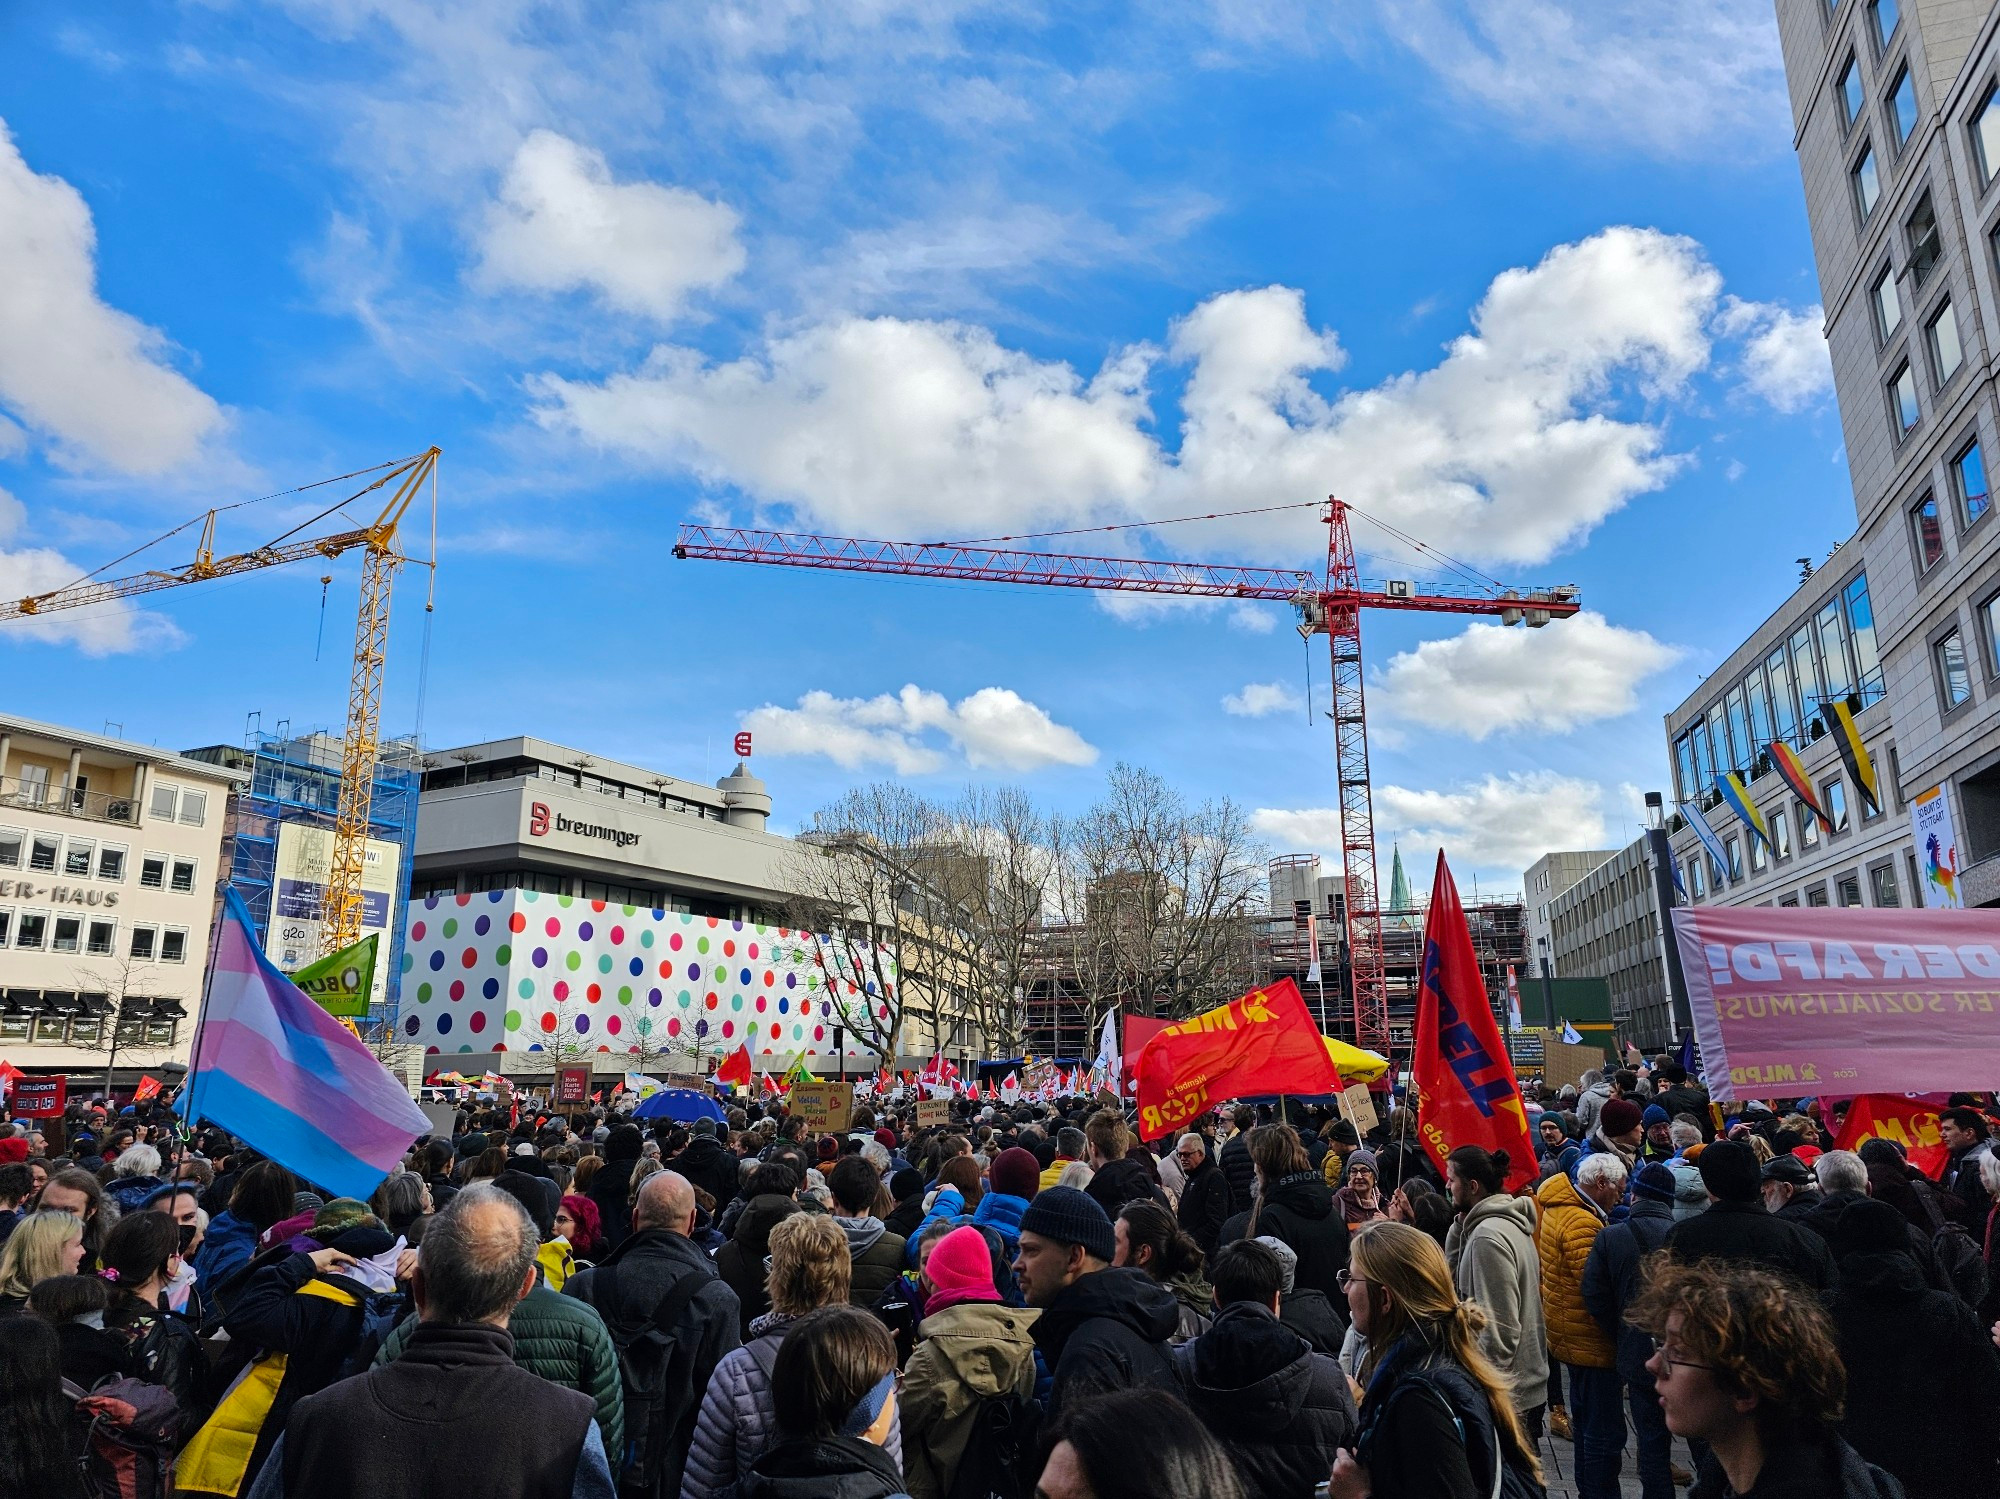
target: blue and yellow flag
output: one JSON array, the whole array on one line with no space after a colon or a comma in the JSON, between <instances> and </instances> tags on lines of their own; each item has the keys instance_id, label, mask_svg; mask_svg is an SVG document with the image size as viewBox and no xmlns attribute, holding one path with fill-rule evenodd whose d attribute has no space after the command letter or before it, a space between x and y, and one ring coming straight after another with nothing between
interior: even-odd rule
<instances>
[{"instance_id":1,"label":"blue and yellow flag","mask_svg":"<svg viewBox=\"0 0 2000 1499\"><path fill-rule=\"evenodd\" d=\"M1718 778L1716 785L1724 800L1750 830L1754 837L1761 838L1767 848L1775 854L1768 827L1760 811L1756 808L1738 775L1732 771Z\"/></svg>"}]
</instances>

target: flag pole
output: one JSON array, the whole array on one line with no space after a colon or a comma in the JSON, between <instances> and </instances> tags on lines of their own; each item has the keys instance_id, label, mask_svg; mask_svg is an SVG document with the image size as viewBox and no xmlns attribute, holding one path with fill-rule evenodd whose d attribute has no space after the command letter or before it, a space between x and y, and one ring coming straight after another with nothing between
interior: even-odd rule
<instances>
[{"instance_id":1,"label":"flag pole","mask_svg":"<svg viewBox=\"0 0 2000 1499\"><path fill-rule=\"evenodd\" d=\"M228 896L235 893L225 880L217 880L217 889L220 894L211 928L207 959L191 1043L188 1067L183 1083L184 1116L191 1136L200 1116L195 1106L201 1072L201 1056L210 996L216 973L216 963L222 929L228 913ZM112 1018L115 1045L117 1017Z\"/></svg>"}]
</instances>

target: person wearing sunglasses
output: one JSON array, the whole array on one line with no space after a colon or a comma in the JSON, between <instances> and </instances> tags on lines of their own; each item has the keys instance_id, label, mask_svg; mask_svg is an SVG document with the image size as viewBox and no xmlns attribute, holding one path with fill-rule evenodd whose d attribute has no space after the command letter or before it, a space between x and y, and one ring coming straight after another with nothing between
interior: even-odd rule
<instances>
[{"instance_id":1,"label":"person wearing sunglasses","mask_svg":"<svg viewBox=\"0 0 2000 1499\"><path fill-rule=\"evenodd\" d=\"M1707 1261L1685 1264L1662 1260L1627 1317L1654 1340L1648 1365L1668 1427L1700 1452L1691 1499L1902 1499L1899 1481L1861 1458L1838 1434L1847 1382L1832 1325L1816 1296L1789 1278L1741 1261Z\"/></svg>"}]
</instances>

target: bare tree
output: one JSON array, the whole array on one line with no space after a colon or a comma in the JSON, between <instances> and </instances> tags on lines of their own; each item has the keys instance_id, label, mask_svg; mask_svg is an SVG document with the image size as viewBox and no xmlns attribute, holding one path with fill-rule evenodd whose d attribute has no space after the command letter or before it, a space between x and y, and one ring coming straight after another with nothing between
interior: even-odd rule
<instances>
[{"instance_id":1,"label":"bare tree","mask_svg":"<svg viewBox=\"0 0 2000 1499\"><path fill-rule=\"evenodd\" d=\"M70 1020L68 1044L82 1051L102 1053L106 1058L104 1089L109 1093L115 1068L122 1056L128 1065L153 1066L174 1044L170 1041L149 1041L146 1036L151 1025L164 1023L151 1019L152 999L160 974L158 964L126 955L94 963L90 968L73 970L72 981L80 998L101 995L107 1009L100 1015L77 1014ZM192 1019L174 1022L175 1026L192 1023Z\"/></svg>"},{"instance_id":2,"label":"bare tree","mask_svg":"<svg viewBox=\"0 0 2000 1499\"><path fill-rule=\"evenodd\" d=\"M956 1006L977 1028L988 1056L1006 1057L1021 1054L1026 1026L1025 996L1037 966L1061 847L1061 821L1037 809L1027 794L1018 788L968 788L946 813L956 844L951 851L930 861L933 941L948 949Z\"/></svg>"}]
</instances>

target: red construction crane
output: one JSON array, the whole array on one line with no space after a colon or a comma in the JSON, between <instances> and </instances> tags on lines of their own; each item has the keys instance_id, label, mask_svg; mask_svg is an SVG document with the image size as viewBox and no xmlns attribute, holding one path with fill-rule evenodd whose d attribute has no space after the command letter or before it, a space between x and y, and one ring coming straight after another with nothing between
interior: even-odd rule
<instances>
[{"instance_id":1,"label":"red construction crane","mask_svg":"<svg viewBox=\"0 0 2000 1499\"><path fill-rule=\"evenodd\" d=\"M1364 608L1500 617L1503 623L1538 627L1579 612L1581 595L1574 585L1525 590L1483 584L1438 586L1428 582L1360 580L1344 501L1330 497L1322 516L1329 529L1324 578L1303 571L994 549L980 544L892 542L684 524L672 552L678 557L846 571L1202 598L1280 602L1294 607L1301 636L1327 635L1332 663L1332 694L1353 1010L1358 1045L1388 1054L1389 1026L1365 719L1360 612Z\"/></svg>"}]
</instances>

